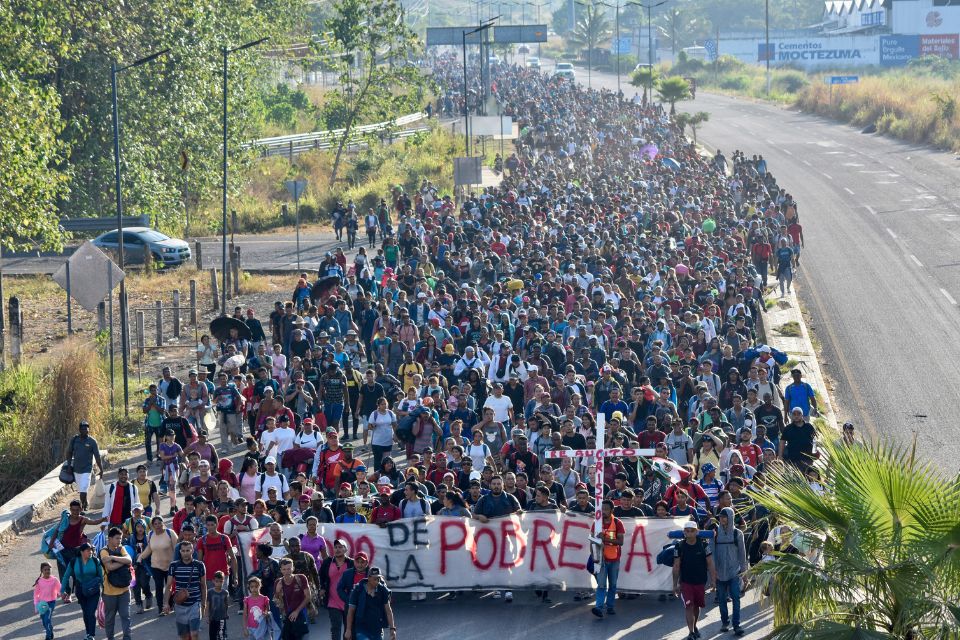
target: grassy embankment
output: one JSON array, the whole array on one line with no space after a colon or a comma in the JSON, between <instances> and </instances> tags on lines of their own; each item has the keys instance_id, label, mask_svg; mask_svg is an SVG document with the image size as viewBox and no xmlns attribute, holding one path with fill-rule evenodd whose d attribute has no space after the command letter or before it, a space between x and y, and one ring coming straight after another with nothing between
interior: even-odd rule
<instances>
[{"instance_id":1,"label":"grassy embankment","mask_svg":"<svg viewBox=\"0 0 960 640\"><path fill-rule=\"evenodd\" d=\"M906 67L894 69L870 68L857 70L860 83L835 87L832 96L830 88L822 79L826 76L850 71L807 73L792 69L772 69L770 96L766 94L765 68L746 64L728 56L721 56L718 74L713 65L693 60L681 61L671 69L664 69L665 73L695 77L700 88L794 105L804 110L862 127L876 125L878 132L912 143L924 144L960 152L960 116L956 97L960 92L960 62L928 57L916 60Z\"/></svg>"}]
</instances>

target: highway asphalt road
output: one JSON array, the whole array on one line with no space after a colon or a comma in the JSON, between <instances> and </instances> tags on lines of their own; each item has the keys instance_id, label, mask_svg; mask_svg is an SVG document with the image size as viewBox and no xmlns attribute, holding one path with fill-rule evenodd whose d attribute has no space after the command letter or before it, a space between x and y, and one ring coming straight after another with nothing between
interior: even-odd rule
<instances>
[{"instance_id":1,"label":"highway asphalt road","mask_svg":"<svg viewBox=\"0 0 960 640\"><path fill-rule=\"evenodd\" d=\"M698 129L698 141L711 152L721 149L729 160L736 148L748 155L763 154L780 185L796 197L807 243L801 258L798 292L812 330L822 349L821 366L833 385L833 398L839 422L852 421L860 432L910 446L915 433L919 452L952 475L960 468L960 425L955 421L956 404L947 382L960 359L960 343L956 339L960 308L960 209L958 205L960 162L955 155L893 140L790 108L701 92L694 101L678 103L680 111L708 111L711 120ZM592 83L616 91L616 76L594 72ZM635 89L624 82L624 93L630 97ZM585 81L585 73L578 69L578 79Z\"/></svg>"}]
</instances>

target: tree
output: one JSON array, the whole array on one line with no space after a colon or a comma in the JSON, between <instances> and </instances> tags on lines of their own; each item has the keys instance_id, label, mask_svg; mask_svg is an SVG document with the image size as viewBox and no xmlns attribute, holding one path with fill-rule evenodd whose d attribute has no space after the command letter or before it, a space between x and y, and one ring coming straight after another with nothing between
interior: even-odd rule
<instances>
[{"instance_id":1,"label":"tree","mask_svg":"<svg viewBox=\"0 0 960 640\"><path fill-rule=\"evenodd\" d=\"M680 128L681 135L683 135L687 126L691 127L695 146L697 143L697 127L709 120L709 113L701 111L693 114L682 112L675 115L674 119L676 123Z\"/></svg>"},{"instance_id":2,"label":"tree","mask_svg":"<svg viewBox=\"0 0 960 640\"><path fill-rule=\"evenodd\" d=\"M821 433L821 452L828 463L817 463L825 491L817 493L799 472L789 465L769 472L762 488L752 492L758 502L770 510L776 522L793 530L784 537L802 553L781 553L775 559L753 566L752 573L770 589L774 607L774 639L868 639L919 640L923 638L958 638L960 629L960 480L944 476L939 468L916 459L914 449L885 443L849 446L830 441L830 434Z\"/></svg>"},{"instance_id":3,"label":"tree","mask_svg":"<svg viewBox=\"0 0 960 640\"><path fill-rule=\"evenodd\" d=\"M654 66L646 65L638 68L631 72L630 79L631 85L643 88L643 103L646 104L648 98L647 93L647 87L656 86L660 79L660 71Z\"/></svg>"},{"instance_id":4,"label":"tree","mask_svg":"<svg viewBox=\"0 0 960 640\"><path fill-rule=\"evenodd\" d=\"M592 68L593 52L596 46L610 38L612 31L610 23L607 17L603 6L592 2L582 7L582 12L573 30L568 37L568 41L576 47L587 47L588 53L587 63L588 68Z\"/></svg>"},{"instance_id":5,"label":"tree","mask_svg":"<svg viewBox=\"0 0 960 640\"><path fill-rule=\"evenodd\" d=\"M4 124L0 140L0 245L10 250L28 248L35 239L46 249L60 250L63 240L58 223L57 201L67 195L68 174L63 165L66 149L58 137L63 128L59 97L53 87L45 86L36 78L52 63L48 48L60 46L57 30L24 7L2 2L0 6L0 118Z\"/></svg>"},{"instance_id":6,"label":"tree","mask_svg":"<svg viewBox=\"0 0 960 640\"><path fill-rule=\"evenodd\" d=\"M375 122L387 121L421 108L428 81L420 69L409 61L417 57L422 47L422 42L403 20L403 10L399 0L337 0L333 7L333 14L325 25L331 36L324 49L335 54L335 67L339 74L340 100L346 107L345 130L339 141L330 180L331 186L336 182L343 152L356 124L366 121Z\"/></svg>"},{"instance_id":7,"label":"tree","mask_svg":"<svg viewBox=\"0 0 960 640\"><path fill-rule=\"evenodd\" d=\"M673 76L661 79L657 86L658 99L662 102L666 102L670 103L670 114L674 115L676 111L675 106L676 102L690 98L690 89L689 84L684 78L677 76Z\"/></svg>"}]
</instances>

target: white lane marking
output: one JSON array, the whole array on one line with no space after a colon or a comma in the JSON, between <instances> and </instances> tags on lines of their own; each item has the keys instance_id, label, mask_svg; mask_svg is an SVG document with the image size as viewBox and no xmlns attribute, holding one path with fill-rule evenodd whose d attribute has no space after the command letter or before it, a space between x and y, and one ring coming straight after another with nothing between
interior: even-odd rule
<instances>
[{"instance_id":1,"label":"white lane marking","mask_svg":"<svg viewBox=\"0 0 960 640\"><path fill-rule=\"evenodd\" d=\"M948 301L949 303L953 305L957 305L957 301L951 295L948 291L940 287L940 291Z\"/></svg>"},{"instance_id":2,"label":"white lane marking","mask_svg":"<svg viewBox=\"0 0 960 640\"><path fill-rule=\"evenodd\" d=\"M914 255L910 253L910 257L912 260L917 266L922 268L923 266L922 262Z\"/></svg>"},{"instance_id":3,"label":"white lane marking","mask_svg":"<svg viewBox=\"0 0 960 640\"><path fill-rule=\"evenodd\" d=\"M888 172L884 170L861 170L858 172L865 174L885 174Z\"/></svg>"},{"instance_id":4,"label":"white lane marking","mask_svg":"<svg viewBox=\"0 0 960 640\"><path fill-rule=\"evenodd\" d=\"M832 176L824 172L821 172L821 174L825 177L830 180L833 180Z\"/></svg>"},{"instance_id":5,"label":"white lane marking","mask_svg":"<svg viewBox=\"0 0 960 640\"><path fill-rule=\"evenodd\" d=\"M873 215L877 215L877 213L875 209L872 206L868 205L864 205L867 210Z\"/></svg>"},{"instance_id":6,"label":"white lane marking","mask_svg":"<svg viewBox=\"0 0 960 640\"><path fill-rule=\"evenodd\" d=\"M792 152L786 149L782 149L782 151L788 155L793 155Z\"/></svg>"},{"instance_id":7,"label":"white lane marking","mask_svg":"<svg viewBox=\"0 0 960 640\"><path fill-rule=\"evenodd\" d=\"M776 144L773 140L769 139L766 139L766 143L775 146Z\"/></svg>"},{"instance_id":8,"label":"white lane marking","mask_svg":"<svg viewBox=\"0 0 960 640\"><path fill-rule=\"evenodd\" d=\"M895 233L889 228L885 228L886 232L894 239L897 239L897 237Z\"/></svg>"},{"instance_id":9,"label":"white lane marking","mask_svg":"<svg viewBox=\"0 0 960 640\"><path fill-rule=\"evenodd\" d=\"M847 187L844 187L844 190L849 193L847 194L854 195L854 191Z\"/></svg>"},{"instance_id":10,"label":"white lane marking","mask_svg":"<svg viewBox=\"0 0 960 640\"><path fill-rule=\"evenodd\" d=\"M803 160L803 163L807 165L808 166L812 166L810 162L807 160Z\"/></svg>"},{"instance_id":11,"label":"white lane marking","mask_svg":"<svg viewBox=\"0 0 960 640\"><path fill-rule=\"evenodd\" d=\"M878 181L874 184L882 185L897 184L897 181Z\"/></svg>"},{"instance_id":12,"label":"white lane marking","mask_svg":"<svg viewBox=\"0 0 960 640\"><path fill-rule=\"evenodd\" d=\"M927 190L921 187L915 187L915 191L918 193L923 193Z\"/></svg>"}]
</instances>

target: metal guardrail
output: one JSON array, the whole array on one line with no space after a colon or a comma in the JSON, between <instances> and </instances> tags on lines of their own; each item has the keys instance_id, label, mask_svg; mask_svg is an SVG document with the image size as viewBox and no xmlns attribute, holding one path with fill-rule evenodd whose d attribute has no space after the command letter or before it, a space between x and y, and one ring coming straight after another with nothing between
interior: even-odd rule
<instances>
[{"instance_id":1,"label":"metal guardrail","mask_svg":"<svg viewBox=\"0 0 960 640\"><path fill-rule=\"evenodd\" d=\"M292 155L315 149L325 149L335 146L346 129L339 129L258 139L242 145L244 149L251 148L259 149L261 156ZM388 132L392 129L409 126L427 118L427 113L419 112L403 116L392 121L371 124L353 128L347 145L354 147L359 143L364 146L363 137L380 132ZM407 131L419 132L427 129L426 126L411 130L407 129L389 134L394 138L410 136Z\"/></svg>"},{"instance_id":2,"label":"metal guardrail","mask_svg":"<svg viewBox=\"0 0 960 640\"><path fill-rule=\"evenodd\" d=\"M109 217L95 218L64 218L60 219L59 224L63 230L71 232L81 232L107 230L117 229L117 219L114 215ZM126 216L122 218L124 227L133 227L137 226L150 227L150 220L148 215L140 216Z\"/></svg>"},{"instance_id":3,"label":"metal guardrail","mask_svg":"<svg viewBox=\"0 0 960 640\"><path fill-rule=\"evenodd\" d=\"M280 155L285 156L297 155L312 150L320 150L334 148L338 143L338 139L329 139L327 140L316 140L312 142L300 143L291 142L283 147L264 148L261 154L263 157ZM390 141L411 137L422 132L430 131L430 127L419 127L399 131L385 132L381 135L383 140ZM351 150L367 147L368 141L363 137L358 137L348 142L346 149Z\"/></svg>"}]
</instances>

